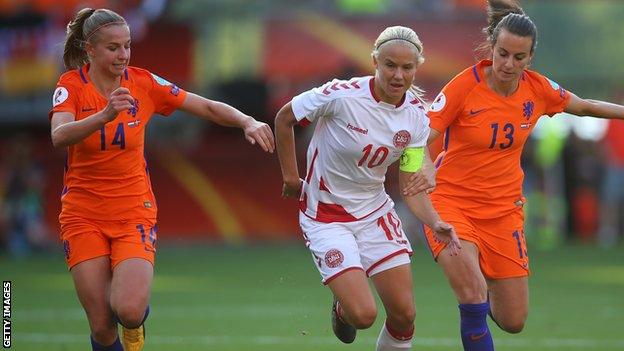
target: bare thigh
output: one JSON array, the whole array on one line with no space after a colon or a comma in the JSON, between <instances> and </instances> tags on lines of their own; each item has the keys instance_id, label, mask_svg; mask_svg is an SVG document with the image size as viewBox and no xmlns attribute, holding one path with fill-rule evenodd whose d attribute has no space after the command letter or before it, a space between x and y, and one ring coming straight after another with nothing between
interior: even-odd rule
<instances>
[{"instance_id":1,"label":"bare thigh","mask_svg":"<svg viewBox=\"0 0 624 351\"><path fill-rule=\"evenodd\" d=\"M451 256L448 249L444 249L438 256L438 263L442 268L460 304L470 304L483 303L487 301L487 284L479 265L479 252L477 246L473 243L469 241L461 240L462 249L459 255Z\"/></svg>"}]
</instances>

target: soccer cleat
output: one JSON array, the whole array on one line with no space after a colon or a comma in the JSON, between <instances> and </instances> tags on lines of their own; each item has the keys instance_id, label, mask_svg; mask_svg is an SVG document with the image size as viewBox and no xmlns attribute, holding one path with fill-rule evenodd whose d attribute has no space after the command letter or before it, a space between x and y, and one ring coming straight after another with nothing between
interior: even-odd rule
<instances>
[{"instance_id":1,"label":"soccer cleat","mask_svg":"<svg viewBox=\"0 0 624 351\"><path fill-rule=\"evenodd\" d=\"M334 298L331 315L332 325L333 331L337 338L344 343L350 344L355 340L357 329L353 326L343 321L339 315L337 310L337 306L338 300Z\"/></svg>"},{"instance_id":2,"label":"soccer cleat","mask_svg":"<svg viewBox=\"0 0 624 351\"><path fill-rule=\"evenodd\" d=\"M139 326L138 328L130 329L122 326L122 343L125 351L141 351L143 348L145 340L145 330L144 325Z\"/></svg>"}]
</instances>

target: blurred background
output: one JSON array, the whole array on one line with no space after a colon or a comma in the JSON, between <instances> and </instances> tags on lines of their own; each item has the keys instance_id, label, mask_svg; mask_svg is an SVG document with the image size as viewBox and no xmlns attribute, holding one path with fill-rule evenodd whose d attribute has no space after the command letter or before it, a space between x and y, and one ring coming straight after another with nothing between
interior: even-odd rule
<instances>
[{"instance_id":1,"label":"blurred background","mask_svg":"<svg viewBox=\"0 0 624 351\"><path fill-rule=\"evenodd\" d=\"M483 39L480 29L486 25L484 0L174 0L90 0L0 0L0 273L19 280L19 272L2 268L30 267L23 277L53 261L60 280L72 287L63 268L58 221L65 150L55 150L50 143L48 114L56 81L63 70L62 55L65 26L78 10L86 6L111 8L127 18L132 34L132 65L148 69L187 90L228 103L271 125L278 109L298 93L337 77L346 78L374 73L370 54L375 37L388 25L411 26L424 42L426 62L416 75L430 102L452 77L478 60L474 49ZM147 156L159 208L159 248L162 253L169 247L194 245L213 253L244 246L251 258L265 251L269 262L285 243L300 250L305 271L316 284L315 271L304 250L297 225L297 202L280 199L281 176L276 155L266 154L247 144L240 131L219 127L176 112L169 118L154 118L147 135ZM523 159L527 203L526 238L537 256L581 248L588 256L618 257L612 276L624 277L622 246L624 227L624 123L562 115L542 119L527 145ZM624 2L616 0L586 1L525 0L521 4L538 26L539 40L532 67L581 97L624 103L623 27ZM422 250L420 227L399 201L395 169L387 176L387 186L417 250ZM296 129L301 172L305 166L305 152L312 128ZM621 297L624 278L615 285ZM241 262L218 256L235 265ZM196 252L198 265L204 254ZM624 349L624 340L615 345ZM72 296L71 289L62 293Z\"/></svg>"}]
</instances>

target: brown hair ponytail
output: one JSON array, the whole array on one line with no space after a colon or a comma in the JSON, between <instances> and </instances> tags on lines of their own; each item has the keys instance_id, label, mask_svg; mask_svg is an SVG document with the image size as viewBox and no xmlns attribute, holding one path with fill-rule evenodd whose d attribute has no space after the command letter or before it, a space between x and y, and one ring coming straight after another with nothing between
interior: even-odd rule
<instances>
[{"instance_id":1,"label":"brown hair ponytail","mask_svg":"<svg viewBox=\"0 0 624 351\"><path fill-rule=\"evenodd\" d=\"M84 23L95 11L95 9L86 8L79 11L71 22L67 26L67 32L64 47L63 59L66 69L76 69L88 62L88 58L83 46L84 46L84 36L83 29Z\"/></svg>"},{"instance_id":2,"label":"brown hair ponytail","mask_svg":"<svg viewBox=\"0 0 624 351\"><path fill-rule=\"evenodd\" d=\"M488 7L487 14L488 26L482 29L486 37L486 41L477 48L477 52L489 52L489 50L496 42L501 31L504 29L513 34L523 37L531 37L532 41L531 52L533 52L537 43L537 28L529 16L525 15L523 10L517 0L488 0Z\"/></svg>"}]
</instances>

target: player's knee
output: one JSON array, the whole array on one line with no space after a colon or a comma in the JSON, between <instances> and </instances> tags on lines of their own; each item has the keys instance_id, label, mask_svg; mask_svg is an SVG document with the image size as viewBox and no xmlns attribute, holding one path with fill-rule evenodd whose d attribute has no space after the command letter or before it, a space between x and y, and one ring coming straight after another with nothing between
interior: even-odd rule
<instances>
[{"instance_id":1,"label":"player's knee","mask_svg":"<svg viewBox=\"0 0 624 351\"><path fill-rule=\"evenodd\" d=\"M400 326L404 328L408 328L414 324L415 318L416 313L414 308L408 307L401 309L398 313L394 312L388 315L387 319L391 319L393 325Z\"/></svg>"},{"instance_id":2,"label":"player's knee","mask_svg":"<svg viewBox=\"0 0 624 351\"><path fill-rule=\"evenodd\" d=\"M514 322L499 323L499 326L505 331L512 334L516 334L521 332L524 328L525 323L523 322L525 321L512 321Z\"/></svg>"},{"instance_id":3,"label":"player's knee","mask_svg":"<svg viewBox=\"0 0 624 351\"><path fill-rule=\"evenodd\" d=\"M363 308L360 308L353 311L349 314L349 321L352 325L358 329L366 329L372 326L376 318L377 314L376 307L367 307Z\"/></svg>"},{"instance_id":4,"label":"player's knee","mask_svg":"<svg viewBox=\"0 0 624 351\"><path fill-rule=\"evenodd\" d=\"M466 285L459 288L455 289L459 299L461 303L467 304L484 303L487 299L487 289L481 287L477 285Z\"/></svg>"},{"instance_id":5,"label":"player's knee","mask_svg":"<svg viewBox=\"0 0 624 351\"><path fill-rule=\"evenodd\" d=\"M130 329L137 328L143 324L145 317L146 312L145 308L126 304L116 307L116 315L119 322L121 324L125 327Z\"/></svg>"}]
</instances>

